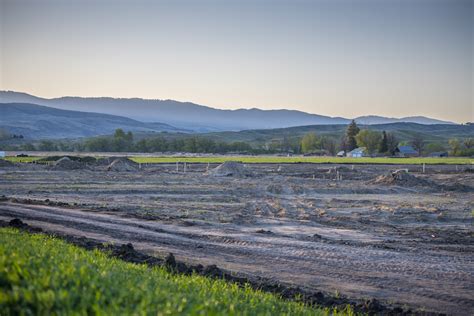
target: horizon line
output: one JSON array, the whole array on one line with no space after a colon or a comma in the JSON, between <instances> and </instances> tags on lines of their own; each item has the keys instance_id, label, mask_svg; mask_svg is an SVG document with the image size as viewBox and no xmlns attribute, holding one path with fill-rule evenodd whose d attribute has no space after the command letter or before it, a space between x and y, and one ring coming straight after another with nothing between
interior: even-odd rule
<instances>
[{"instance_id":1,"label":"horizon line","mask_svg":"<svg viewBox=\"0 0 474 316\"><path fill-rule=\"evenodd\" d=\"M313 113L301 110L285 108L280 108L264 109L256 107L238 107L231 109L222 108L196 103L192 101L185 101L173 99L148 98L138 97L101 96L81 96L67 95L52 97L46 97L33 94L27 92L11 90L0 90L0 92L8 92L24 94L34 97L47 100L55 100L63 98L99 99L107 99L130 100L157 101L171 101L181 103L191 103L191 104L216 110L225 111L253 110L268 111L287 111L298 112L313 115L324 116L330 118L337 119L354 120L367 117L377 117L387 119L404 119L420 117L441 121L451 124L459 124L461 125L467 122L457 122L449 120L422 115L404 116L400 117L386 116L379 114L370 114L360 115L353 118L349 118L341 116L334 116L317 113Z\"/></svg>"}]
</instances>

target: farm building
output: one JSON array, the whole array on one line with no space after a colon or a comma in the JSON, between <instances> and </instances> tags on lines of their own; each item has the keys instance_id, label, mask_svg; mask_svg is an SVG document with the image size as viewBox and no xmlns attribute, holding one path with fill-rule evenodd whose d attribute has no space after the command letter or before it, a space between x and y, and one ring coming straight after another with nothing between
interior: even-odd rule
<instances>
[{"instance_id":1,"label":"farm building","mask_svg":"<svg viewBox=\"0 0 474 316\"><path fill-rule=\"evenodd\" d=\"M433 152L428 155L430 157L448 157L448 152Z\"/></svg>"},{"instance_id":2,"label":"farm building","mask_svg":"<svg viewBox=\"0 0 474 316\"><path fill-rule=\"evenodd\" d=\"M415 157L419 156L419 153L411 146L398 146L395 151L395 155L401 157Z\"/></svg>"},{"instance_id":3,"label":"farm building","mask_svg":"<svg viewBox=\"0 0 474 316\"><path fill-rule=\"evenodd\" d=\"M359 158L363 157L367 157L369 156L367 151L365 147L360 147L353 150L348 153L347 152L347 157Z\"/></svg>"}]
</instances>

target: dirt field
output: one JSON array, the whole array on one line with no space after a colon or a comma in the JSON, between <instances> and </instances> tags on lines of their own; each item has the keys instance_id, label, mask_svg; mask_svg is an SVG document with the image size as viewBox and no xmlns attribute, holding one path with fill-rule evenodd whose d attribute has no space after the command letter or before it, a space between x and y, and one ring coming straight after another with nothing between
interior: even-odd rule
<instances>
[{"instance_id":1,"label":"dirt field","mask_svg":"<svg viewBox=\"0 0 474 316\"><path fill-rule=\"evenodd\" d=\"M175 163L150 166L131 167L129 171L106 171L105 165L69 170L40 165L0 166L0 194L9 198L0 203L0 219L20 218L26 222L52 231L117 243L133 243L135 248L161 257L171 251L178 258L191 263L214 264L226 269L247 275L260 276L285 283L357 299L373 298L411 308L466 316L474 313L474 198L474 173L456 166L429 166L423 174L420 166L367 165L347 166L307 164L258 164L246 166L243 174L223 177L207 171L218 165L197 164L187 165L185 174L181 164L177 173ZM398 178L392 177L391 171L407 168L409 173L401 172Z\"/></svg>"}]
</instances>

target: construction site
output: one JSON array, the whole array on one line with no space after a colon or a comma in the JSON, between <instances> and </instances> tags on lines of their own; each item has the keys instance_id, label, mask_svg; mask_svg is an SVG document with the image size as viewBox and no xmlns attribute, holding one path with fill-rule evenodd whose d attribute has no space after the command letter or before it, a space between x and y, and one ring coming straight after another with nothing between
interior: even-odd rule
<instances>
[{"instance_id":1,"label":"construction site","mask_svg":"<svg viewBox=\"0 0 474 316\"><path fill-rule=\"evenodd\" d=\"M331 297L345 297L352 300L375 299L383 304L408 310L455 314L474 314L474 198L474 179L472 166L436 165L350 165L297 163L291 164L244 164L231 160L222 164L186 163L139 164L123 157L96 159L59 157L55 162L46 164L16 163L0 160L0 220L7 221L17 219L48 232L119 245L131 243L135 249L148 255L163 258L172 253L176 259L189 264L215 265L233 275L271 282Z\"/></svg>"}]
</instances>

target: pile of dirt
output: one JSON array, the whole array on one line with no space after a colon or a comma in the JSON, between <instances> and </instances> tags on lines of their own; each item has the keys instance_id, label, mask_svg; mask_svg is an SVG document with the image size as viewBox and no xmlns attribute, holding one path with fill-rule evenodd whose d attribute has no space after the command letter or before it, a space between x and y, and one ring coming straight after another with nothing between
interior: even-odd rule
<instances>
[{"instance_id":1,"label":"pile of dirt","mask_svg":"<svg viewBox=\"0 0 474 316\"><path fill-rule=\"evenodd\" d=\"M111 162L107 167L107 171L126 172L131 172L136 171L140 168L138 168L138 164L126 158L117 158Z\"/></svg>"},{"instance_id":2,"label":"pile of dirt","mask_svg":"<svg viewBox=\"0 0 474 316\"><path fill-rule=\"evenodd\" d=\"M336 167L332 167L326 172L329 174L334 174L342 172L352 172L356 171L351 169L351 168L344 166L334 166Z\"/></svg>"},{"instance_id":3,"label":"pile of dirt","mask_svg":"<svg viewBox=\"0 0 474 316\"><path fill-rule=\"evenodd\" d=\"M13 167L14 165L13 163L4 159L0 159L0 167Z\"/></svg>"},{"instance_id":4,"label":"pile of dirt","mask_svg":"<svg viewBox=\"0 0 474 316\"><path fill-rule=\"evenodd\" d=\"M474 173L474 168L472 168L468 167L464 169L464 172L467 173Z\"/></svg>"},{"instance_id":5,"label":"pile of dirt","mask_svg":"<svg viewBox=\"0 0 474 316\"><path fill-rule=\"evenodd\" d=\"M217 177L247 177L252 176L252 172L251 171L247 169L245 165L239 162L231 161L227 161L215 168L207 172L209 175Z\"/></svg>"},{"instance_id":6,"label":"pile of dirt","mask_svg":"<svg viewBox=\"0 0 474 316\"><path fill-rule=\"evenodd\" d=\"M78 161L72 160L68 157L63 157L55 162L52 168L54 170L72 170L83 169L85 168L85 164Z\"/></svg>"},{"instance_id":7,"label":"pile of dirt","mask_svg":"<svg viewBox=\"0 0 474 316\"><path fill-rule=\"evenodd\" d=\"M387 185L391 185L410 186L408 187L417 186L432 186L436 187L437 185L430 181L423 179L417 177L409 173L405 170L396 170L388 174L379 176L373 180L368 183L372 184Z\"/></svg>"}]
</instances>

